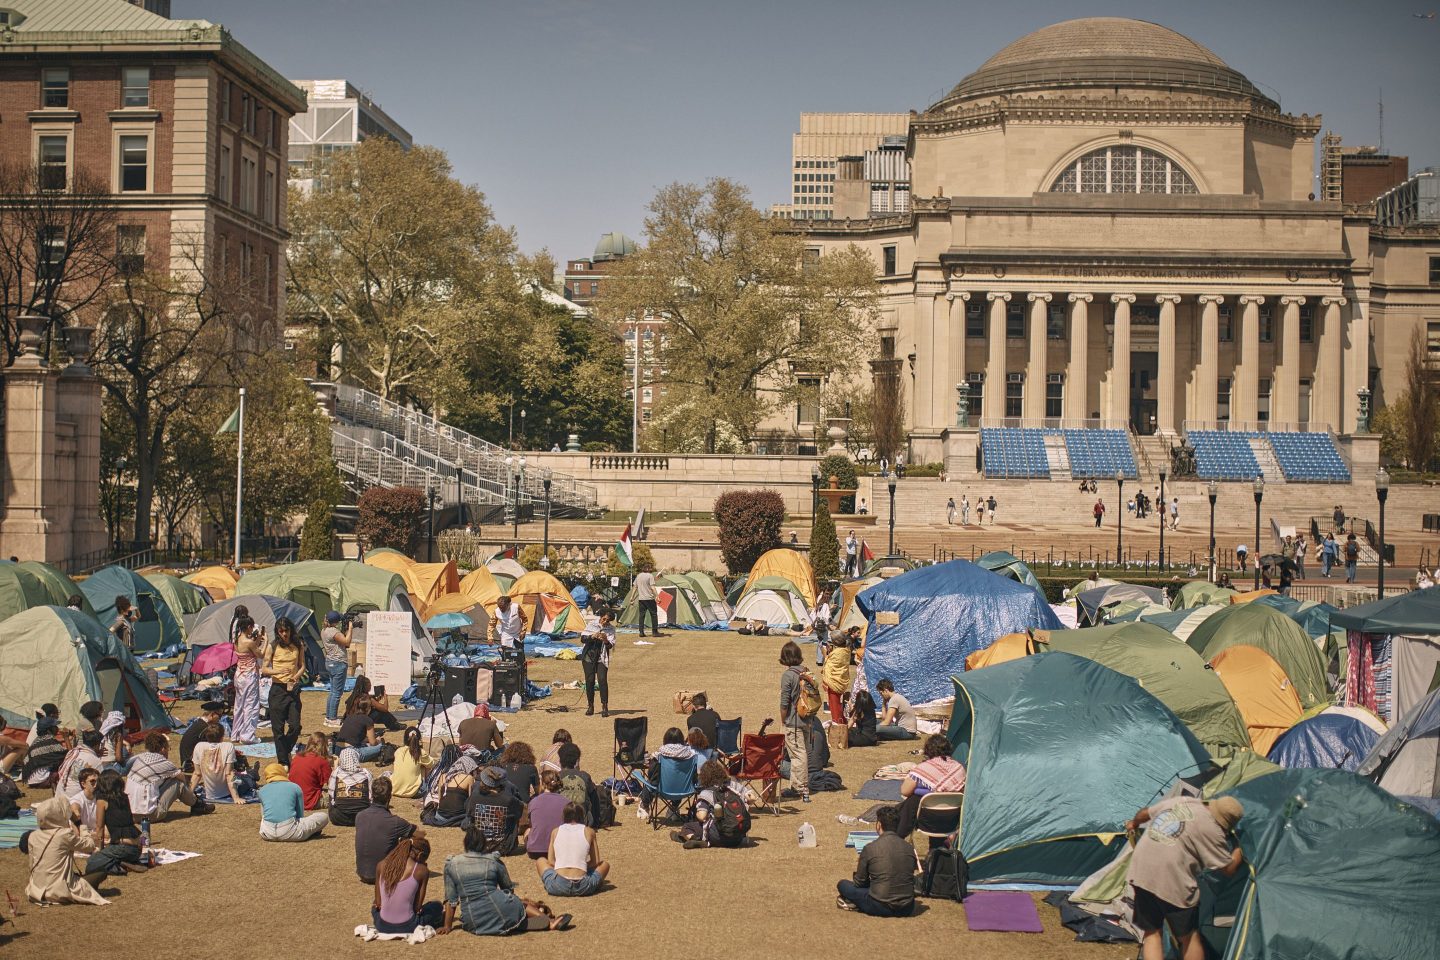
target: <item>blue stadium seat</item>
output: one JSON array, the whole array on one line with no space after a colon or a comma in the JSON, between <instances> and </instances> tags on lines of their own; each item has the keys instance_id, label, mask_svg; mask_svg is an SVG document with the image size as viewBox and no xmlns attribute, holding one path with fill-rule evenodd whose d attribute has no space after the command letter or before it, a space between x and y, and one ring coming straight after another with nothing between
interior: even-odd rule
<instances>
[{"instance_id":1,"label":"blue stadium seat","mask_svg":"<svg viewBox=\"0 0 1440 960\"><path fill-rule=\"evenodd\" d=\"M1044 431L1036 428L1003 428L987 427L981 429L981 448L984 475L989 478L1029 478L1048 479L1051 475L1044 443Z\"/></svg>"},{"instance_id":2,"label":"blue stadium seat","mask_svg":"<svg viewBox=\"0 0 1440 960\"><path fill-rule=\"evenodd\" d=\"M1329 433L1307 433L1271 432L1267 436L1281 470L1287 481L1350 483L1351 475Z\"/></svg>"},{"instance_id":3,"label":"blue stadium seat","mask_svg":"<svg viewBox=\"0 0 1440 960\"><path fill-rule=\"evenodd\" d=\"M1078 479L1112 479L1118 470L1128 479L1138 479L1138 470L1128 435L1123 430L1094 428L1096 429L1065 429L1057 432L1063 435L1070 464L1071 476Z\"/></svg>"},{"instance_id":4,"label":"blue stadium seat","mask_svg":"<svg viewBox=\"0 0 1440 960\"><path fill-rule=\"evenodd\" d=\"M1195 430L1187 433L1187 439L1194 449L1196 455L1197 475L1202 479L1229 480L1252 480L1262 473L1249 441L1258 434L1244 431L1203 431Z\"/></svg>"}]
</instances>

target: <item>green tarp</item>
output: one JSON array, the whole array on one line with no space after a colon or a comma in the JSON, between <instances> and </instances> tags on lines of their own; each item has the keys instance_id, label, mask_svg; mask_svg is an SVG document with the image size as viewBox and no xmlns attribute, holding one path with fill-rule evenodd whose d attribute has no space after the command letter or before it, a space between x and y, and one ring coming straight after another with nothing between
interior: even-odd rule
<instances>
[{"instance_id":1,"label":"green tarp","mask_svg":"<svg viewBox=\"0 0 1440 960\"><path fill-rule=\"evenodd\" d=\"M47 604L67 607L70 597L79 596L82 602L81 610L94 616L95 611L88 599L75 581L62 571L52 565L37 561L21 561L19 565L22 569L32 574L46 590L48 597Z\"/></svg>"},{"instance_id":2,"label":"green tarp","mask_svg":"<svg viewBox=\"0 0 1440 960\"><path fill-rule=\"evenodd\" d=\"M1110 861L1124 842L1122 823L1162 795L1173 780L1209 767L1210 755L1180 719L1132 679L1088 659L1061 652L1047 652L955 676L956 698L949 731L955 758L967 766L968 776L960 827L960 847L970 865L970 880L1075 884Z\"/></svg>"},{"instance_id":3,"label":"green tarp","mask_svg":"<svg viewBox=\"0 0 1440 960\"><path fill-rule=\"evenodd\" d=\"M1207 604L1228 605L1231 597L1237 594L1235 590L1201 580L1186 583L1180 587L1172 601L1171 606L1174 610L1183 610Z\"/></svg>"},{"instance_id":4,"label":"green tarp","mask_svg":"<svg viewBox=\"0 0 1440 960\"><path fill-rule=\"evenodd\" d=\"M1021 560L1007 551L992 551L981 556L975 561L977 565L1043 592L1041 585L1029 567Z\"/></svg>"},{"instance_id":5,"label":"green tarp","mask_svg":"<svg viewBox=\"0 0 1440 960\"><path fill-rule=\"evenodd\" d=\"M133 648L135 652L149 652L167 649L185 642L178 614L173 611L155 586L135 572L113 564L98 571L82 582L81 589L92 605L100 622L108 626L116 619L115 601L118 596L125 595L138 612L138 619L133 625Z\"/></svg>"},{"instance_id":6,"label":"green tarp","mask_svg":"<svg viewBox=\"0 0 1440 960\"><path fill-rule=\"evenodd\" d=\"M1186 609L1141 614L1140 621L1154 624L1168 631L1182 641L1187 640L1193 631L1208 618L1229 607L1207 604Z\"/></svg>"},{"instance_id":7,"label":"green tarp","mask_svg":"<svg viewBox=\"0 0 1440 960\"><path fill-rule=\"evenodd\" d=\"M1440 631L1440 585L1337 611L1330 615L1330 624L1333 628L1359 631L1372 634L1392 634L1433 635Z\"/></svg>"},{"instance_id":8,"label":"green tarp","mask_svg":"<svg viewBox=\"0 0 1440 960\"><path fill-rule=\"evenodd\" d=\"M16 563L4 560L0 565L0 619L12 616L36 606L44 605L51 602L51 594L44 584L32 573Z\"/></svg>"},{"instance_id":9,"label":"green tarp","mask_svg":"<svg viewBox=\"0 0 1440 960\"><path fill-rule=\"evenodd\" d=\"M1292 682L1303 707L1307 709L1331 703L1323 659L1316 644L1295 621L1271 606L1251 602L1232 606L1208 618L1193 630L1186 642L1210 662L1223 650L1236 645L1252 645L1267 653L1280 665Z\"/></svg>"}]
</instances>

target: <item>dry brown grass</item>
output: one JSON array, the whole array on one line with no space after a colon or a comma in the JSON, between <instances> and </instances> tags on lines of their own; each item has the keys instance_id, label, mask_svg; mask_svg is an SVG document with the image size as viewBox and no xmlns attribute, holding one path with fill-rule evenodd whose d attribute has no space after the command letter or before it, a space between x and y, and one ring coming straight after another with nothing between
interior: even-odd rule
<instances>
[{"instance_id":1,"label":"dry brown grass","mask_svg":"<svg viewBox=\"0 0 1440 960\"><path fill-rule=\"evenodd\" d=\"M1134 955L1134 948L1076 944L1051 907L1038 905L1047 932L1041 935L970 933L958 903L925 900L923 914L908 920L876 920L835 909L835 881L852 872L856 854L843 846L846 830L834 816L862 811L870 804L851 799L851 792L881 764L906 759L914 743L835 753L835 768L847 783L845 792L820 794L811 805L788 804L780 817L756 814L753 849L685 851L622 807L620 824L600 835L601 854L611 862L613 887L592 898L562 902L575 917L575 931L484 943L461 932L420 947L428 957L502 955L517 959L556 955L591 958L699 958L891 955L911 957L1120 958ZM330 827L323 838L302 844L269 844L258 839L259 806L251 805L157 826L156 841L167 847L202 852L201 858L103 884L110 907L21 907L21 915L0 928L0 955L17 960L86 956L115 960L403 955L411 949L403 944L364 944L352 936L353 927L368 920L372 890L355 878L351 830ZM777 709L780 640L711 632L676 632L648 647L633 646L634 634L622 634L611 675L612 708L649 714L652 749L673 720L669 696L678 688L705 689L722 716L744 715L747 732ZM509 735L543 747L557 726L568 728L586 753L582 764L599 780L606 775L612 737L610 720L585 716L581 691L564 691L508 717ZM21 898L27 869L18 850L0 851L0 887ZM506 861L522 896L544 896L532 865L523 855ZM431 830L433 868L461 849L459 830ZM531 667L535 680L579 678L579 664L542 659ZM324 694L306 694L303 706L307 732L323 715ZM819 848L798 849L795 829L806 819L818 828ZM415 801L401 800L394 809L418 821Z\"/></svg>"}]
</instances>

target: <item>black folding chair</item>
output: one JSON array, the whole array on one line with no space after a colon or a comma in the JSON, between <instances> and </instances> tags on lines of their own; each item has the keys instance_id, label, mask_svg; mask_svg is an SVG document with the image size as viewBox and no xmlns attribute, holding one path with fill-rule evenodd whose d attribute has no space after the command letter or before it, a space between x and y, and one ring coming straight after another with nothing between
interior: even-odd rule
<instances>
[{"instance_id":1,"label":"black folding chair","mask_svg":"<svg viewBox=\"0 0 1440 960\"><path fill-rule=\"evenodd\" d=\"M648 716L620 717L614 719L615 763L618 771L617 776L623 780L628 779L633 771L638 770L643 772L646 762L646 744L648 732Z\"/></svg>"},{"instance_id":2,"label":"black folding chair","mask_svg":"<svg viewBox=\"0 0 1440 960\"><path fill-rule=\"evenodd\" d=\"M716 743L712 745L722 754L729 756L739 753L739 740L743 723L743 718L736 718L731 720L718 720L716 724Z\"/></svg>"}]
</instances>

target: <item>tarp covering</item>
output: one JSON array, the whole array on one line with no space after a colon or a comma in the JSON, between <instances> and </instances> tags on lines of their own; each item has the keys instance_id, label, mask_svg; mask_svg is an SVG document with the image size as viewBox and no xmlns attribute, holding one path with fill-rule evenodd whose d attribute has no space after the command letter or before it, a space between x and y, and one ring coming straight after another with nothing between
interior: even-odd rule
<instances>
[{"instance_id":1,"label":"tarp covering","mask_svg":"<svg viewBox=\"0 0 1440 960\"><path fill-rule=\"evenodd\" d=\"M1342 770L1292 769L1257 778L1231 791L1246 811L1235 827L1250 872L1224 955L1227 960L1434 960L1440 934L1440 821L1413 807L1405 805L1354 774Z\"/></svg>"},{"instance_id":2,"label":"tarp covering","mask_svg":"<svg viewBox=\"0 0 1440 960\"><path fill-rule=\"evenodd\" d=\"M1176 593L1171 605L1174 610L1184 610L1207 604L1228 605L1236 591L1201 579L1183 584Z\"/></svg>"},{"instance_id":3,"label":"tarp covering","mask_svg":"<svg viewBox=\"0 0 1440 960\"><path fill-rule=\"evenodd\" d=\"M49 597L47 604L57 606L66 606L71 596L80 596L83 611L94 615L95 611L89 601L77 584L66 574L52 565L38 561L21 561L19 566L34 576L45 588Z\"/></svg>"},{"instance_id":4,"label":"tarp covering","mask_svg":"<svg viewBox=\"0 0 1440 960\"><path fill-rule=\"evenodd\" d=\"M986 569L1041 591L1041 585L1029 567L1020 559L1007 551L992 551L977 558L975 563Z\"/></svg>"},{"instance_id":5,"label":"tarp covering","mask_svg":"<svg viewBox=\"0 0 1440 960\"><path fill-rule=\"evenodd\" d=\"M1374 634L1404 634L1427 635L1440 633L1440 585L1337 611L1331 614L1330 621L1332 627Z\"/></svg>"},{"instance_id":6,"label":"tarp covering","mask_svg":"<svg viewBox=\"0 0 1440 960\"><path fill-rule=\"evenodd\" d=\"M1222 611L1225 607L1207 604L1186 609L1174 610L1167 613L1149 613L1140 615L1140 621L1154 624L1168 631L1182 641L1186 641L1197 627L1211 616Z\"/></svg>"},{"instance_id":7,"label":"tarp covering","mask_svg":"<svg viewBox=\"0 0 1440 960\"><path fill-rule=\"evenodd\" d=\"M183 577L185 581L207 589L213 600L218 601L234 596L236 585L238 581L236 574L226 567L217 565L203 568Z\"/></svg>"},{"instance_id":8,"label":"tarp covering","mask_svg":"<svg viewBox=\"0 0 1440 960\"><path fill-rule=\"evenodd\" d=\"M212 602L212 598L204 588L164 573L154 573L144 574L144 579L151 583L170 608L178 620L183 636L188 633L188 624L193 623L194 617Z\"/></svg>"},{"instance_id":9,"label":"tarp covering","mask_svg":"<svg viewBox=\"0 0 1440 960\"><path fill-rule=\"evenodd\" d=\"M1247 604L1262 597L1278 595L1276 590L1265 588L1261 589L1235 593L1230 598L1231 605L1240 605Z\"/></svg>"},{"instance_id":10,"label":"tarp covering","mask_svg":"<svg viewBox=\"0 0 1440 960\"><path fill-rule=\"evenodd\" d=\"M1268 653L1280 666L1293 683L1304 709L1327 704L1331 699L1325 676L1324 662L1316 645L1295 622L1273 607L1261 604L1245 603L1231 607L1207 619L1192 632L1186 641L1210 662L1227 647L1239 644L1254 646Z\"/></svg>"},{"instance_id":11,"label":"tarp covering","mask_svg":"<svg viewBox=\"0 0 1440 960\"><path fill-rule=\"evenodd\" d=\"M183 681L188 682L190 666L201 652L217 643L228 642L237 607L244 606L253 621L264 628L268 639L275 637L275 622L281 618L290 618L306 645L306 665L313 677L324 677L324 656L319 644L319 621L309 609L297 603L273 596L240 595L208 606L197 615L190 629L188 638L189 650L178 671Z\"/></svg>"},{"instance_id":12,"label":"tarp covering","mask_svg":"<svg viewBox=\"0 0 1440 960\"><path fill-rule=\"evenodd\" d=\"M1356 770L1381 737L1364 723L1346 714L1327 710L1315 716L1302 720L1281 736L1270 749L1267 758L1283 767Z\"/></svg>"},{"instance_id":13,"label":"tarp covering","mask_svg":"<svg viewBox=\"0 0 1440 960\"><path fill-rule=\"evenodd\" d=\"M169 728L168 718L144 672L129 651L99 620L85 613L42 604L0 622L0 716L9 724L31 727L40 704L54 702L67 726L77 727L80 720L79 707L92 699L126 714L130 729Z\"/></svg>"},{"instance_id":14,"label":"tarp covering","mask_svg":"<svg viewBox=\"0 0 1440 960\"><path fill-rule=\"evenodd\" d=\"M1224 649L1211 660L1211 666L1224 684L1240 711L1250 735L1254 750L1261 755L1267 755L1277 739L1301 719L1303 712L1300 700L1290 679L1275 659L1259 648L1242 643Z\"/></svg>"},{"instance_id":15,"label":"tarp covering","mask_svg":"<svg viewBox=\"0 0 1440 960\"><path fill-rule=\"evenodd\" d=\"M173 612L156 587L137 573L117 565L112 565L95 572L81 584L82 591L89 599L101 623L108 626L116 617L115 599L121 595L126 596L139 614L138 619L133 625L133 649L137 652L147 652L165 649L184 642L184 637L177 613Z\"/></svg>"},{"instance_id":16,"label":"tarp covering","mask_svg":"<svg viewBox=\"0 0 1440 960\"><path fill-rule=\"evenodd\" d=\"M1017 881L1043 883L1077 883L1110 860L1124 841L1122 824L1138 809L1155 801L1178 776L1191 776L1211 763L1209 755L1181 720L1133 680L1083 657L1051 651L954 677L955 699L949 732L955 758L967 766L966 797L960 825L960 847L970 866L970 881Z\"/></svg>"},{"instance_id":17,"label":"tarp covering","mask_svg":"<svg viewBox=\"0 0 1440 960\"><path fill-rule=\"evenodd\" d=\"M405 596L407 589L402 577L390 571L359 562L313 560L271 567L245 574L237 585L236 594L262 594L294 600L310 608L319 620L332 608L344 613L396 609L394 602L397 595Z\"/></svg>"},{"instance_id":18,"label":"tarp covering","mask_svg":"<svg viewBox=\"0 0 1440 960\"><path fill-rule=\"evenodd\" d=\"M1099 623L1105 609L1119 604L1123 601L1136 600L1148 601L1157 605L1164 605L1165 601L1163 589L1125 583L1117 583L1081 591L1076 597L1083 621L1093 625Z\"/></svg>"},{"instance_id":19,"label":"tarp covering","mask_svg":"<svg viewBox=\"0 0 1440 960\"><path fill-rule=\"evenodd\" d=\"M888 678L911 703L924 703L951 695L949 678L965 670L965 658L1006 634L1037 628L1060 629L1060 623L1042 597L1033 589L964 560L955 560L920 568L877 584L857 596L856 602L869 623L866 641L865 674L873 695L877 680Z\"/></svg>"},{"instance_id":20,"label":"tarp covering","mask_svg":"<svg viewBox=\"0 0 1440 960\"><path fill-rule=\"evenodd\" d=\"M815 577L807 556L786 548L778 548L766 552L756 561L747 578L744 591L748 592L761 578L772 576L781 577L792 583L808 608L814 608L816 595L816 584Z\"/></svg>"},{"instance_id":21,"label":"tarp covering","mask_svg":"<svg viewBox=\"0 0 1440 960\"><path fill-rule=\"evenodd\" d=\"M1413 707L1377 742L1361 763L1358 772L1395 795L1440 798L1440 689L1436 689Z\"/></svg>"},{"instance_id":22,"label":"tarp covering","mask_svg":"<svg viewBox=\"0 0 1440 960\"><path fill-rule=\"evenodd\" d=\"M18 564L8 561L0 561L0 618L7 618L31 608L45 605L52 602L51 592L35 575Z\"/></svg>"}]
</instances>

